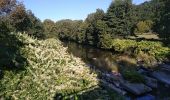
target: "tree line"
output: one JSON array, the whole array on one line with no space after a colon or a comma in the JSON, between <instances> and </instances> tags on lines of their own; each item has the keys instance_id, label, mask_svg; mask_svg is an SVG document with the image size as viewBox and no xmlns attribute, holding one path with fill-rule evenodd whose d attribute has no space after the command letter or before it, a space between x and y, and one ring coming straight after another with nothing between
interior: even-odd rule
<instances>
[{"instance_id":1,"label":"tree line","mask_svg":"<svg viewBox=\"0 0 170 100\"><path fill-rule=\"evenodd\" d=\"M135 35L137 33L145 33L150 32L159 34L162 39L167 40L170 38L170 0L153 0L145 2L139 5L132 4L132 0L114 0L110 5L107 11L105 12L101 9L97 9L96 12L89 14L87 18L83 21L84 20L72 20L68 19L55 22L49 19L47 19L42 22L29 10L26 10L25 6L20 2L16 0L0 0L0 29L1 37L3 33L14 32L24 32L28 34L41 39L54 37L62 39L69 40L84 44L88 44L99 47L105 47L109 46L110 40L117 38L125 38L131 35Z\"/></svg>"},{"instance_id":2,"label":"tree line","mask_svg":"<svg viewBox=\"0 0 170 100\"><path fill-rule=\"evenodd\" d=\"M46 27L45 32L47 37L57 37L61 39L69 40L74 41L79 43L88 44L99 47L103 47L104 48L110 46L110 40L117 38L125 38L129 36L134 35L137 33L149 33L147 32L155 33L159 34L160 38L165 39L163 40L168 40L170 36L170 6L169 8L170 1L168 0L153 0L145 2L139 5L132 4L132 0L114 0L110 5L107 11L108 12L105 12L101 9L97 9L95 13L93 13L89 14L87 18L83 21L84 20L68 20L70 19L63 20L56 22L56 23L48 19L43 22L45 29Z\"/></svg>"}]
</instances>

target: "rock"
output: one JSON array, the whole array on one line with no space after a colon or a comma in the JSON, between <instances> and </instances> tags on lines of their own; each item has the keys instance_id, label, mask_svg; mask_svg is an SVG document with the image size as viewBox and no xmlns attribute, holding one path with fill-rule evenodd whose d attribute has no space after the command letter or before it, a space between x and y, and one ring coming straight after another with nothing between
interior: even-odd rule
<instances>
[{"instance_id":1,"label":"rock","mask_svg":"<svg viewBox=\"0 0 170 100\"><path fill-rule=\"evenodd\" d=\"M162 70L165 70L170 72L170 65L168 64L162 64L160 65L159 65Z\"/></svg>"},{"instance_id":2,"label":"rock","mask_svg":"<svg viewBox=\"0 0 170 100\"><path fill-rule=\"evenodd\" d=\"M157 88L158 86L157 80L147 76L144 76L145 81L146 83L145 84L150 87L153 88Z\"/></svg>"},{"instance_id":3,"label":"rock","mask_svg":"<svg viewBox=\"0 0 170 100\"><path fill-rule=\"evenodd\" d=\"M126 93L127 92L123 90L107 82L103 80L100 80L100 81L102 84L103 85L112 89L116 92L122 95L125 95Z\"/></svg>"},{"instance_id":4,"label":"rock","mask_svg":"<svg viewBox=\"0 0 170 100\"><path fill-rule=\"evenodd\" d=\"M170 85L170 74L165 73L167 72L159 71L155 71L157 72L153 72L151 75L155 78L163 83Z\"/></svg>"},{"instance_id":5,"label":"rock","mask_svg":"<svg viewBox=\"0 0 170 100\"><path fill-rule=\"evenodd\" d=\"M129 92L133 93L135 95L140 95L151 91L153 90L149 87L141 83L131 83L127 82L125 83L121 83L121 84L123 88L124 89L128 91Z\"/></svg>"},{"instance_id":6,"label":"rock","mask_svg":"<svg viewBox=\"0 0 170 100\"><path fill-rule=\"evenodd\" d=\"M104 77L105 75L104 79L108 82L113 84L117 87L120 87L120 77L118 76L116 76L112 74L105 74Z\"/></svg>"},{"instance_id":7,"label":"rock","mask_svg":"<svg viewBox=\"0 0 170 100\"><path fill-rule=\"evenodd\" d=\"M136 98L136 100L155 100L157 99L153 96L149 94L146 95L141 97Z\"/></svg>"},{"instance_id":8,"label":"rock","mask_svg":"<svg viewBox=\"0 0 170 100\"><path fill-rule=\"evenodd\" d=\"M148 73L147 71L143 69L139 69L137 72L142 75L143 75L144 78L146 83L145 84L150 87L153 88L157 88L157 80L153 78L146 76Z\"/></svg>"}]
</instances>

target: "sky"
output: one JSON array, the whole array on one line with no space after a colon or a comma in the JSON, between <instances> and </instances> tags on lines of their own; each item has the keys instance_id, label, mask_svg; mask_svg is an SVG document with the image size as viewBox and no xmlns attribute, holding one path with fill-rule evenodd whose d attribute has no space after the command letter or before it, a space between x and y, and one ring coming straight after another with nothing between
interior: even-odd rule
<instances>
[{"instance_id":1,"label":"sky","mask_svg":"<svg viewBox=\"0 0 170 100\"><path fill-rule=\"evenodd\" d=\"M20 0L18 1L22 1L26 7L27 10L32 10L32 11L35 15L37 17L41 20L43 21L45 19L50 19L54 21L57 21L63 19L82 20L80 19L84 20L87 16L89 14L95 12L97 8L103 9L104 11L108 11L107 10L109 6L112 1L113 0ZM136 5L148 0L133 0L133 1Z\"/></svg>"}]
</instances>

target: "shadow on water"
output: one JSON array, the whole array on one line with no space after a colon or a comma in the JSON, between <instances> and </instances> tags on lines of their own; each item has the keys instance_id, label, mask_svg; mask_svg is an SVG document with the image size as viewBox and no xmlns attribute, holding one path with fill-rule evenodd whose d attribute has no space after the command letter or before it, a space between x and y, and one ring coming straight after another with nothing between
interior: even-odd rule
<instances>
[{"instance_id":1,"label":"shadow on water","mask_svg":"<svg viewBox=\"0 0 170 100\"><path fill-rule=\"evenodd\" d=\"M80 58L88 65L94 69L96 69L96 68L99 69L102 71L110 71L108 72L115 70L113 71L118 71L118 66L115 62L114 64L115 59L112 54L111 52L93 48L93 47L85 45L84 46L76 44L77 43L69 42L63 42L63 45L67 47L68 47L68 51L69 53L74 55L75 56ZM98 67L95 68L95 65L96 66Z\"/></svg>"},{"instance_id":2,"label":"shadow on water","mask_svg":"<svg viewBox=\"0 0 170 100\"><path fill-rule=\"evenodd\" d=\"M24 44L19 41L16 37L15 35L9 33L8 30L4 31L2 30L6 28L5 27L4 25L3 28L1 24L0 39L0 74L2 79L3 77L3 72L8 70L9 71L17 72L20 71L24 70L24 68L27 63L26 58L23 57L20 51L20 49Z\"/></svg>"}]
</instances>

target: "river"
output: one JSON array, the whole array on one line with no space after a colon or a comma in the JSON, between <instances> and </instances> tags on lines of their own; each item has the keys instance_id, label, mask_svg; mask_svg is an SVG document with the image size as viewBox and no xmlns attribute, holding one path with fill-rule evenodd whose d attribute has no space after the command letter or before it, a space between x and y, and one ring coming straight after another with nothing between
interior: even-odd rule
<instances>
[{"instance_id":1,"label":"river","mask_svg":"<svg viewBox=\"0 0 170 100\"><path fill-rule=\"evenodd\" d=\"M63 41L63 46L68 48L68 52L73 55L82 59L88 66L92 67L93 70L97 69L103 72L115 72L119 73L122 66L122 64L118 63L118 55L113 53L113 52L105 50L98 49L91 46L86 45L82 45L72 42ZM150 94L155 97L153 98L160 98L155 100L157 100L163 97L163 98L168 96L168 98L170 94L169 87L167 88L164 84L160 83L158 84L158 89L156 89L152 92L147 94ZM123 65L124 67L125 68L130 69L131 63L129 66L127 63ZM134 95L126 96L134 99ZM135 98L139 98L137 97L135 97ZM145 99L140 99L143 100ZM146 99L149 100L151 99ZM169 99L164 99L167 100ZM168 92L165 92L166 91Z\"/></svg>"},{"instance_id":2,"label":"river","mask_svg":"<svg viewBox=\"0 0 170 100\"><path fill-rule=\"evenodd\" d=\"M101 70L102 71L108 71L106 72L114 71L118 72L118 65L115 60L117 60L114 57L113 53L109 51L98 49L91 46L84 45L80 45L76 43L72 42L68 42L64 41L63 44L64 46L68 48L68 52L72 54L77 57L81 58L86 64L94 68L96 67L96 68Z\"/></svg>"}]
</instances>

